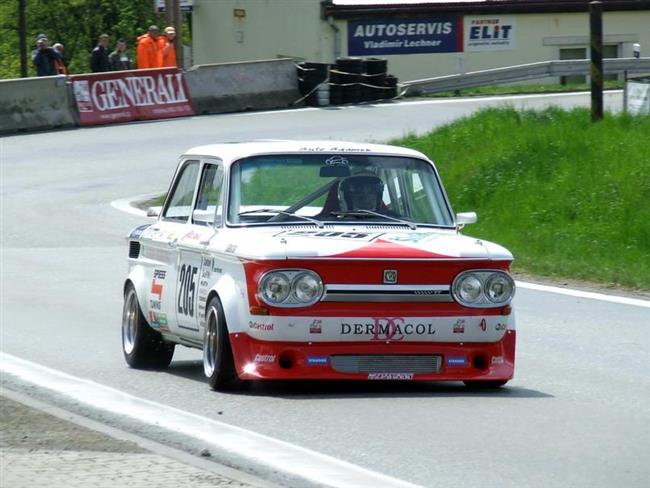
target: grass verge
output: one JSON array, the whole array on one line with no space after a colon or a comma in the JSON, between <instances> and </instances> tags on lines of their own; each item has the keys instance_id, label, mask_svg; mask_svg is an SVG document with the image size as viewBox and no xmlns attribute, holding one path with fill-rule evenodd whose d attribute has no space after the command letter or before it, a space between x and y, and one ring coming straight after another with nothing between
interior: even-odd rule
<instances>
[{"instance_id":1,"label":"grass verge","mask_svg":"<svg viewBox=\"0 0 650 488\"><path fill-rule=\"evenodd\" d=\"M500 243L510 249L516 258L513 270L547 277L580 279L649 290L650 284L650 116L606 115L604 120L596 124L590 123L590 112L584 108L567 111L551 108L546 110L518 112L513 109L488 109L420 137L411 136L392 142L422 151L436 162L455 211L477 210L480 222L465 229L464 233Z\"/></svg>"}]
</instances>

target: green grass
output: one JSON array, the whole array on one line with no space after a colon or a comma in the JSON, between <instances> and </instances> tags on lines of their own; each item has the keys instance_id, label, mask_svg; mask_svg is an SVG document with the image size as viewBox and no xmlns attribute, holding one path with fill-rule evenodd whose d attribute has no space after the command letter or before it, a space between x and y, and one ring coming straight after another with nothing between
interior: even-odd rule
<instances>
[{"instance_id":1,"label":"green grass","mask_svg":"<svg viewBox=\"0 0 650 488\"><path fill-rule=\"evenodd\" d=\"M463 89L455 91L450 91L435 93L424 95L426 97L483 96L516 94L539 93L550 93L580 91L590 91L591 85L586 83L579 84L574 83L565 85L559 84L536 84L514 85L497 85L481 87ZM604 82L604 89L623 89L624 85L624 81L614 80L608 80Z\"/></svg>"},{"instance_id":2,"label":"green grass","mask_svg":"<svg viewBox=\"0 0 650 488\"><path fill-rule=\"evenodd\" d=\"M421 150L436 162L455 211L478 211L479 222L466 228L464 233L500 243L510 249L516 257L514 270L543 276L581 279L650 290L650 118L607 114L603 121L593 124L588 110L578 109L567 112L559 109L519 112L512 109L488 109L439 129L423 137L409 136L393 143Z\"/></svg>"}]
</instances>

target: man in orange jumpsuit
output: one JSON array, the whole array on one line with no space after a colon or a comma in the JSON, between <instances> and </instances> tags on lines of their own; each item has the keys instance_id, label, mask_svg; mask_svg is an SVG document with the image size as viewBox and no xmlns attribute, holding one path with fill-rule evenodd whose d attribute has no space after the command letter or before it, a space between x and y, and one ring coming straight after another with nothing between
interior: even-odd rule
<instances>
[{"instance_id":1,"label":"man in orange jumpsuit","mask_svg":"<svg viewBox=\"0 0 650 488\"><path fill-rule=\"evenodd\" d=\"M159 49L157 41L159 30L157 26L151 25L148 29L147 33L142 35L137 38L137 69L158 68L162 66L162 54Z\"/></svg>"},{"instance_id":2,"label":"man in orange jumpsuit","mask_svg":"<svg viewBox=\"0 0 650 488\"><path fill-rule=\"evenodd\" d=\"M164 29L165 35L157 37L158 47L161 53L162 59L162 67L177 67L176 58L176 54L174 42L176 33L174 27L169 26Z\"/></svg>"}]
</instances>

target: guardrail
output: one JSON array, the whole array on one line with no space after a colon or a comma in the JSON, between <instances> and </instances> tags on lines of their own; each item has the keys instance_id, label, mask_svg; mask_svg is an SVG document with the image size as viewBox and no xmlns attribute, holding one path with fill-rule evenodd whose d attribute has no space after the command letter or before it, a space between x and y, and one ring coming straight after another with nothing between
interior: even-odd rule
<instances>
[{"instance_id":1,"label":"guardrail","mask_svg":"<svg viewBox=\"0 0 650 488\"><path fill-rule=\"evenodd\" d=\"M527 64L438 77L404 82L400 83L402 96L411 96L490 85L524 81L541 78L575 75L588 75L590 70L590 59L582 60L561 60L540 62ZM614 73L650 73L650 57L642 58L609 58L603 60L605 74Z\"/></svg>"}]
</instances>

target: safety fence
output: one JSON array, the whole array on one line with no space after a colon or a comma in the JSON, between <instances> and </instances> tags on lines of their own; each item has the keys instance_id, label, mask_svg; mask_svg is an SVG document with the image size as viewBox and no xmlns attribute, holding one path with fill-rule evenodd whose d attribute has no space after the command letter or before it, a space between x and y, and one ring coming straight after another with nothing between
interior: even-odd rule
<instances>
[{"instance_id":1,"label":"safety fence","mask_svg":"<svg viewBox=\"0 0 650 488\"><path fill-rule=\"evenodd\" d=\"M554 77L577 75L590 75L590 60L584 59L582 60L565 60L547 61L492 69L411 81L405 82L401 84L403 96L414 96L461 89L502 84ZM603 60L603 70L605 74L644 73L650 73L650 58L609 58Z\"/></svg>"},{"instance_id":2,"label":"safety fence","mask_svg":"<svg viewBox=\"0 0 650 488\"><path fill-rule=\"evenodd\" d=\"M0 80L0 134L20 131L104 124L142 120L160 119L191 115L291 107L301 96L298 89L293 58L284 58L241 63L227 63L195 66L186 72L175 68L124 71L81 75L41 77L10 80Z\"/></svg>"}]
</instances>

